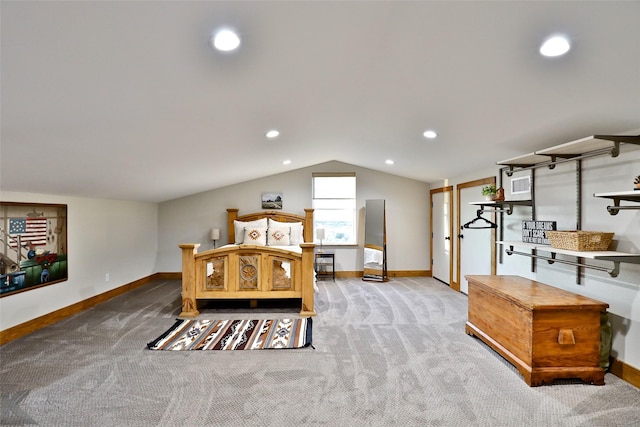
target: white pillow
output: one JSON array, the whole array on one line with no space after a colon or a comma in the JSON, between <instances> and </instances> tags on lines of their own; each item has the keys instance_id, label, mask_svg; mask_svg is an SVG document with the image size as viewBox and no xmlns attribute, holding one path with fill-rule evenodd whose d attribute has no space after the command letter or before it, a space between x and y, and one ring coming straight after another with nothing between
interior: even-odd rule
<instances>
[{"instance_id":1,"label":"white pillow","mask_svg":"<svg viewBox=\"0 0 640 427\"><path fill-rule=\"evenodd\" d=\"M267 237L267 245L272 246L290 246L290 227L274 227L272 228L268 228Z\"/></svg>"},{"instance_id":2,"label":"white pillow","mask_svg":"<svg viewBox=\"0 0 640 427\"><path fill-rule=\"evenodd\" d=\"M291 222L293 223L285 222L280 222L273 220L269 217L269 227L275 227L273 228L282 227L290 227L290 245L299 245L304 242L303 231L303 226L302 222Z\"/></svg>"},{"instance_id":3,"label":"white pillow","mask_svg":"<svg viewBox=\"0 0 640 427\"><path fill-rule=\"evenodd\" d=\"M245 222L234 220L235 244L243 244L244 230L247 227L268 227L268 223L266 218L261 219L253 221Z\"/></svg>"},{"instance_id":4,"label":"white pillow","mask_svg":"<svg viewBox=\"0 0 640 427\"><path fill-rule=\"evenodd\" d=\"M267 227L245 227L244 231L243 240L243 244L266 245L267 235Z\"/></svg>"}]
</instances>

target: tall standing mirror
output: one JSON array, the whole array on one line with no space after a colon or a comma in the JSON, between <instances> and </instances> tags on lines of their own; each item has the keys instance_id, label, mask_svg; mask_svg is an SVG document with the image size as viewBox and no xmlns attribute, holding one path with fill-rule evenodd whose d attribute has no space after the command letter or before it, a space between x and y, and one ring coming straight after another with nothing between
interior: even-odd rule
<instances>
[{"instance_id":1,"label":"tall standing mirror","mask_svg":"<svg viewBox=\"0 0 640 427\"><path fill-rule=\"evenodd\" d=\"M381 199L365 201L365 230L364 253L363 280L370 281L387 281L386 242L386 227L385 200Z\"/></svg>"}]
</instances>

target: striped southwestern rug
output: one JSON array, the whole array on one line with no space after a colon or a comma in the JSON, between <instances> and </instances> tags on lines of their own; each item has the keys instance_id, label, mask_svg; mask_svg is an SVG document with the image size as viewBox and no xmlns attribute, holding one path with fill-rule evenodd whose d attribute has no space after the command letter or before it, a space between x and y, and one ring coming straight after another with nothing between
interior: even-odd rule
<instances>
[{"instance_id":1,"label":"striped southwestern rug","mask_svg":"<svg viewBox=\"0 0 640 427\"><path fill-rule=\"evenodd\" d=\"M312 319L307 317L302 319L271 319L249 320L228 320L178 319L172 327L155 340L147 344L147 348L153 350L246 350L299 348L311 345L312 339Z\"/></svg>"}]
</instances>

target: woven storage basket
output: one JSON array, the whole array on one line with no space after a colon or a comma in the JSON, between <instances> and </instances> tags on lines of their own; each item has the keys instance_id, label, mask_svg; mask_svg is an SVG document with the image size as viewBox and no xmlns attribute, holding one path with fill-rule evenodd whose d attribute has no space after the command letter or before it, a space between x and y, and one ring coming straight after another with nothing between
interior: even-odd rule
<instances>
[{"instance_id":1,"label":"woven storage basket","mask_svg":"<svg viewBox=\"0 0 640 427\"><path fill-rule=\"evenodd\" d=\"M547 237L552 247L558 249L562 249L578 251L606 251L610 244L615 233L611 232L600 232L588 231L572 230L570 231L545 231Z\"/></svg>"}]
</instances>

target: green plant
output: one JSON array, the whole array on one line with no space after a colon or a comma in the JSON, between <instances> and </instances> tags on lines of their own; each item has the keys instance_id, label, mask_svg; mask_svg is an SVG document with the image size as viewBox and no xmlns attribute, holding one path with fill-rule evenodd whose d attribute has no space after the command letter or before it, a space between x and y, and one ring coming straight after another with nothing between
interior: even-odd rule
<instances>
[{"instance_id":1,"label":"green plant","mask_svg":"<svg viewBox=\"0 0 640 427\"><path fill-rule=\"evenodd\" d=\"M495 185L488 185L483 187L482 188L482 194L483 196L487 196L496 195L497 193L497 189Z\"/></svg>"}]
</instances>

